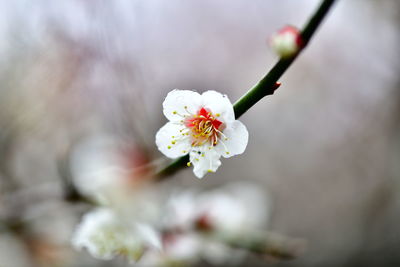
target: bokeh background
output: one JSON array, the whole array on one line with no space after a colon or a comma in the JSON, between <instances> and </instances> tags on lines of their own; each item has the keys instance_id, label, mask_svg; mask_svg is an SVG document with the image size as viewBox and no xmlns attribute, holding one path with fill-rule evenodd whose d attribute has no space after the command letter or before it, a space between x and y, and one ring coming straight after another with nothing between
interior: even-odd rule
<instances>
[{"instance_id":1,"label":"bokeh background","mask_svg":"<svg viewBox=\"0 0 400 267\"><path fill-rule=\"evenodd\" d=\"M268 37L278 29L287 24L302 26L318 4L318 0L252 0L208 0L198 1L168 0L124 0L104 1L64 0L60 1L0 0L0 267L42 266L110 266L111 262L98 262L85 253L75 252L70 246L70 236L85 208L74 199L69 179L75 148L91 138L106 137L126 148L133 162L164 161L154 142L155 133L166 121L162 114L162 100L171 89L216 90L227 94L233 103L262 77L278 58L268 47ZM251 134L246 154L224 161L218 172L198 181L189 170L184 170L165 182L172 186L208 189L232 181L250 181L261 185L272 199L272 210L268 230L307 240L307 250L295 260L271 262L256 257L247 259L243 266L391 266L400 266L400 84L399 41L400 2L395 0L339 0L305 51L281 80L282 84L275 94L262 100L241 118ZM114 266L125 266L124 261L117 261Z\"/></svg>"}]
</instances>

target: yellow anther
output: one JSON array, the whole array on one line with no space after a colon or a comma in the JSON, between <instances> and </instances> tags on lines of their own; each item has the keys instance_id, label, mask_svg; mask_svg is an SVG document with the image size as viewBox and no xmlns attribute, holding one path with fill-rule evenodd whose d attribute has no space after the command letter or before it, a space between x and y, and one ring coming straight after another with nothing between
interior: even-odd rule
<instances>
[{"instance_id":1,"label":"yellow anther","mask_svg":"<svg viewBox=\"0 0 400 267\"><path fill-rule=\"evenodd\" d=\"M185 106L183 107L186 109L189 107Z\"/></svg>"},{"instance_id":2,"label":"yellow anther","mask_svg":"<svg viewBox=\"0 0 400 267\"><path fill-rule=\"evenodd\" d=\"M206 157L205 156L204 152L203 154L201 154L202 157Z\"/></svg>"},{"instance_id":3,"label":"yellow anther","mask_svg":"<svg viewBox=\"0 0 400 267\"><path fill-rule=\"evenodd\" d=\"M171 144L174 144L172 145L176 144L176 142L174 139L172 142L171 140Z\"/></svg>"},{"instance_id":4,"label":"yellow anther","mask_svg":"<svg viewBox=\"0 0 400 267\"><path fill-rule=\"evenodd\" d=\"M172 136L172 138L175 138L175 136Z\"/></svg>"},{"instance_id":5,"label":"yellow anther","mask_svg":"<svg viewBox=\"0 0 400 267\"><path fill-rule=\"evenodd\" d=\"M166 147L169 149L171 149L171 146Z\"/></svg>"},{"instance_id":6,"label":"yellow anther","mask_svg":"<svg viewBox=\"0 0 400 267\"><path fill-rule=\"evenodd\" d=\"M199 159L197 158L194 159L197 161L199 161Z\"/></svg>"},{"instance_id":7,"label":"yellow anther","mask_svg":"<svg viewBox=\"0 0 400 267\"><path fill-rule=\"evenodd\" d=\"M187 162L187 166L190 167L191 166L191 162Z\"/></svg>"},{"instance_id":8,"label":"yellow anther","mask_svg":"<svg viewBox=\"0 0 400 267\"><path fill-rule=\"evenodd\" d=\"M171 113L176 114L177 114L177 111L174 111Z\"/></svg>"},{"instance_id":9,"label":"yellow anther","mask_svg":"<svg viewBox=\"0 0 400 267\"><path fill-rule=\"evenodd\" d=\"M185 150L183 150L182 153L187 153L187 151Z\"/></svg>"},{"instance_id":10,"label":"yellow anther","mask_svg":"<svg viewBox=\"0 0 400 267\"><path fill-rule=\"evenodd\" d=\"M231 153L227 151L226 154L229 155Z\"/></svg>"},{"instance_id":11,"label":"yellow anther","mask_svg":"<svg viewBox=\"0 0 400 267\"><path fill-rule=\"evenodd\" d=\"M213 172L211 169L206 170L210 173Z\"/></svg>"},{"instance_id":12,"label":"yellow anther","mask_svg":"<svg viewBox=\"0 0 400 267\"><path fill-rule=\"evenodd\" d=\"M220 117L220 113L218 113L217 112L216 117Z\"/></svg>"}]
</instances>

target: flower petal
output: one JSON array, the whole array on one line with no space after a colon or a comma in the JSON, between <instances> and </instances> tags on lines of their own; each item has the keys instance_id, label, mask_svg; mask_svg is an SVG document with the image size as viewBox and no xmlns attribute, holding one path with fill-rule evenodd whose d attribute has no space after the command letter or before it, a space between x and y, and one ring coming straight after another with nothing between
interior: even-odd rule
<instances>
[{"instance_id":1,"label":"flower petal","mask_svg":"<svg viewBox=\"0 0 400 267\"><path fill-rule=\"evenodd\" d=\"M167 119L174 122L180 122L183 118L183 116L187 116L192 114L196 114L201 107L202 101L201 95L196 92L188 90L181 90L175 89L168 93L163 103L163 112Z\"/></svg>"},{"instance_id":2,"label":"flower petal","mask_svg":"<svg viewBox=\"0 0 400 267\"><path fill-rule=\"evenodd\" d=\"M156 143L159 150L166 156L170 158L175 158L188 154L191 147L190 139L181 132L179 131L185 128L185 126L176 123L168 122L157 132L156 137Z\"/></svg>"},{"instance_id":3,"label":"flower petal","mask_svg":"<svg viewBox=\"0 0 400 267\"><path fill-rule=\"evenodd\" d=\"M137 223L136 225L136 229L139 236L146 244L151 246L156 249L160 250L162 249L162 245L161 238L158 232L153 229L150 225L142 223Z\"/></svg>"},{"instance_id":4,"label":"flower petal","mask_svg":"<svg viewBox=\"0 0 400 267\"><path fill-rule=\"evenodd\" d=\"M190 162L192 162L193 166L194 166L193 171L196 177L201 178L208 172L215 172L221 164L220 158L220 154L218 153L213 149L210 150L206 147L200 147L197 149L193 149L190 153Z\"/></svg>"},{"instance_id":5,"label":"flower petal","mask_svg":"<svg viewBox=\"0 0 400 267\"><path fill-rule=\"evenodd\" d=\"M114 212L105 208L99 208L86 214L77 228L72 238L72 245L79 250L86 248L91 255L96 258L105 260L109 260L113 258L118 250L123 246L124 238L123 230Z\"/></svg>"},{"instance_id":6,"label":"flower petal","mask_svg":"<svg viewBox=\"0 0 400 267\"><path fill-rule=\"evenodd\" d=\"M214 148L221 155L226 158L243 153L247 145L248 141L248 132L244 124L237 120L232 123L227 125L227 129L224 129L223 133L227 138L222 138Z\"/></svg>"},{"instance_id":7,"label":"flower petal","mask_svg":"<svg viewBox=\"0 0 400 267\"><path fill-rule=\"evenodd\" d=\"M223 95L215 91L210 91L203 92L202 97L203 103L203 107L210 110L213 114L220 114L220 118L222 119L224 123L230 123L234 121L235 117L234 113L233 106L229 99L226 95Z\"/></svg>"}]
</instances>

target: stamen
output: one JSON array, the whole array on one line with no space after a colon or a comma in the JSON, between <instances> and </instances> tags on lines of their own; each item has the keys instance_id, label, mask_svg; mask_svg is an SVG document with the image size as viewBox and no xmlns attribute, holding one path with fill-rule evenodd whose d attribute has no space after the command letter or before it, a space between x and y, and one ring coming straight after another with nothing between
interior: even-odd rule
<instances>
[{"instance_id":1,"label":"stamen","mask_svg":"<svg viewBox=\"0 0 400 267\"><path fill-rule=\"evenodd\" d=\"M175 115L177 115L183 118L186 118L187 116L188 115L183 115L177 112L178 111L175 111L171 112Z\"/></svg>"},{"instance_id":2,"label":"stamen","mask_svg":"<svg viewBox=\"0 0 400 267\"><path fill-rule=\"evenodd\" d=\"M220 130L216 129L215 128L216 132L217 132L224 137L225 140L228 140L228 137L221 132Z\"/></svg>"},{"instance_id":3,"label":"stamen","mask_svg":"<svg viewBox=\"0 0 400 267\"><path fill-rule=\"evenodd\" d=\"M223 123L215 118L221 115L219 114L213 115L211 111L201 108L197 114L193 115L185 120L184 124L187 130L186 134L192 138L191 146L201 146L209 142L211 146L217 145L219 137L222 136L226 138L226 136L218 129ZM190 114L190 113L187 109L187 105L183 108ZM182 134L183 130L180 131Z\"/></svg>"},{"instance_id":4,"label":"stamen","mask_svg":"<svg viewBox=\"0 0 400 267\"><path fill-rule=\"evenodd\" d=\"M220 140L222 145L223 145L223 146L225 150L225 152L228 156L230 153L227 148L225 144L222 140Z\"/></svg>"},{"instance_id":5,"label":"stamen","mask_svg":"<svg viewBox=\"0 0 400 267\"><path fill-rule=\"evenodd\" d=\"M190 115L193 116L193 114L189 111L187 106L184 106L185 111Z\"/></svg>"}]
</instances>

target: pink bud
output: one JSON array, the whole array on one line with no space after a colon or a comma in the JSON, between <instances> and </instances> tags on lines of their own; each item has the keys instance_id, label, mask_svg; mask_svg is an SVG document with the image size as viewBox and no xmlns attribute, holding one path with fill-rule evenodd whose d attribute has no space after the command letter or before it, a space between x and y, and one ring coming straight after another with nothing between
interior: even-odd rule
<instances>
[{"instance_id":1,"label":"pink bud","mask_svg":"<svg viewBox=\"0 0 400 267\"><path fill-rule=\"evenodd\" d=\"M284 58L288 58L294 56L300 49L303 43L300 35L300 31L296 27L292 26L286 26L280 30L271 37L270 44L272 48L280 57Z\"/></svg>"}]
</instances>

